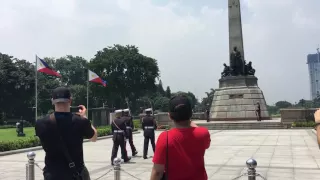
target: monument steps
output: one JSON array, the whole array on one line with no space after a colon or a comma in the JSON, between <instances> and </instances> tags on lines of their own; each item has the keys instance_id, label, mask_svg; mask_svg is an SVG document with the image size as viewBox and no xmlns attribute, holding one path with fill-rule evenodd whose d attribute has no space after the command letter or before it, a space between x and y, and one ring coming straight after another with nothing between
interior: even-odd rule
<instances>
[{"instance_id":1,"label":"monument steps","mask_svg":"<svg viewBox=\"0 0 320 180\"><path fill-rule=\"evenodd\" d=\"M265 121L260 121L262 122L254 121L231 121L233 122L228 121L220 122L222 121L216 122L204 122L196 121L195 123L199 126L205 127L209 129L210 130L239 130L244 129L242 130L249 129L286 129L289 127L288 126L283 124L279 121L275 120L267 120Z\"/></svg>"}]
</instances>

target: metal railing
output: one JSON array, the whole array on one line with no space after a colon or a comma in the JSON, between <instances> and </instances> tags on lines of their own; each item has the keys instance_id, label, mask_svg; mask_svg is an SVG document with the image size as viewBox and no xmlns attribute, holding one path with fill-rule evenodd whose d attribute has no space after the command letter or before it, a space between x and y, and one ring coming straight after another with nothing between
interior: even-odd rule
<instances>
[{"instance_id":1,"label":"metal railing","mask_svg":"<svg viewBox=\"0 0 320 180\"><path fill-rule=\"evenodd\" d=\"M244 176L247 176L248 178L248 180L256 180L256 177L260 177L264 180L268 180L266 178L257 173L256 174L257 161L254 159L251 158L246 161L247 171L247 173L244 173L237 177L231 180L235 180L240 178Z\"/></svg>"},{"instance_id":2,"label":"metal railing","mask_svg":"<svg viewBox=\"0 0 320 180\"><path fill-rule=\"evenodd\" d=\"M42 171L43 171L42 169L35 161L36 154L33 152L28 152L27 155L28 161L26 165L26 180L36 180L35 177L35 166L36 166ZM102 178L108 174L112 171L114 172L114 180L120 180L121 178L121 172L123 172L135 179L140 180L140 178L138 178L122 169L121 168L121 159L119 158L115 158L113 162L114 165L113 168L109 169L106 173L99 177L94 180L98 180Z\"/></svg>"},{"instance_id":3,"label":"metal railing","mask_svg":"<svg viewBox=\"0 0 320 180\"><path fill-rule=\"evenodd\" d=\"M257 162L255 159L249 159L246 161L247 171L247 172L242 174L239 176L231 180L236 180L242 177L247 176L249 180L256 180L256 177L260 177L264 180L268 180L267 179L256 172ZM34 152L30 152L28 153L27 154L28 162L26 165L26 180L35 180L35 166L37 166L42 172L42 169L35 161L36 154ZM113 162L114 166L101 176L94 180L98 180L110 173L112 170L114 173L114 180L120 180L121 178L121 172L123 172L135 179L140 180L140 178L138 178L129 173L122 169L121 168L121 159L119 158L115 158Z\"/></svg>"}]
</instances>

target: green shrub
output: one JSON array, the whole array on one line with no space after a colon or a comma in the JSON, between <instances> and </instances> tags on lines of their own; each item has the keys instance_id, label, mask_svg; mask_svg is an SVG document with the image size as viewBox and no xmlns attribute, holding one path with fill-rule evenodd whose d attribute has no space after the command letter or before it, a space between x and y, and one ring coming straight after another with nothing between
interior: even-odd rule
<instances>
[{"instance_id":1,"label":"green shrub","mask_svg":"<svg viewBox=\"0 0 320 180\"><path fill-rule=\"evenodd\" d=\"M135 119L134 121L133 119L134 128L137 129L141 129L141 121L139 119Z\"/></svg>"},{"instance_id":2,"label":"green shrub","mask_svg":"<svg viewBox=\"0 0 320 180\"><path fill-rule=\"evenodd\" d=\"M12 124L10 125L0 125L0 129L3 129L16 128L16 126ZM24 127L32 127L32 124L28 121L23 120L25 121L23 121Z\"/></svg>"},{"instance_id":3,"label":"green shrub","mask_svg":"<svg viewBox=\"0 0 320 180\"><path fill-rule=\"evenodd\" d=\"M35 136L36 137L30 137L25 139L21 139L12 141L0 141L0 152L14 150L28 148L38 146L42 145L41 144L39 138ZM111 130L110 126L103 126L105 127L101 127L97 128L98 137L107 136L107 135L111 135Z\"/></svg>"},{"instance_id":4,"label":"green shrub","mask_svg":"<svg viewBox=\"0 0 320 180\"><path fill-rule=\"evenodd\" d=\"M0 141L0 152L12 150L27 148L33 147L41 145L38 137L29 137L29 138L21 140L7 141Z\"/></svg>"},{"instance_id":5,"label":"green shrub","mask_svg":"<svg viewBox=\"0 0 320 180\"><path fill-rule=\"evenodd\" d=\"M163 129L169 130L171 128L170 125L162 125L157 128L158 129L165 130Z\"/></svg>"},{"instance_id":6,"label":"green shrub","mask_svg":"<svg viewBox=\"0 0 320 180\"><path fill-rule=\"evenodd\" d=\"M315 122L310 121L308 122L294 122L292 123L292 127L314 127L315 126Z\"/></svg>"},{"instance_id":7,"label":"green shrub","mask_svg":"<svg viewBox=\"0 0 320 180\"><path fill-rule=\"evenodd\" d=\"M0 125L0 129L7 129L12 128L16 128L16 126L12 125L2 125L1 127Z\"/></svg>"},{"instance_id":8,"label":"green shrub","mask_svg":"<svg viewBox=\"0 0 320 180\"><path fill-rule=\"evenodd\" d=\"M108 127L105 127L101 128L101 127L97 129L98 137L110 135L111 133L111 129L108 125Z\"/></svg>"}]
</instances>

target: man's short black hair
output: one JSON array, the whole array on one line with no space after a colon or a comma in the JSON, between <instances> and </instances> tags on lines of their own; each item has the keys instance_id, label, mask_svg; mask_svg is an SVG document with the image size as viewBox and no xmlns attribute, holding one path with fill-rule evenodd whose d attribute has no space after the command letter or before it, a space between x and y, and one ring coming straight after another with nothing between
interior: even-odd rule
<instances>
[{"instance_id":1,"label":"man's short black hair","mask_svg":"<svg viewBox=\"0 0 320 180\"><path fill-rule=\"evenodd\" d=\"M192 106L190 101L188 97L184 95L180 95L173 97L169 102L169 112L171 119L172 119L177 122L185 121L190 120L190 119L192 116Z\"/></svg>"},{"instance_id":2,"label":"man's short black hair","mask_svg":"<svg viewBox=\"0 0 320 180\"><path fill-rule=\"evenodd\" d=\"M52 104L64 102L63 103L69 102L69 101L71 98L71 94L70 90L66 87L59 87L55 89L52 92Z\"/></svg>"}]
</instances>

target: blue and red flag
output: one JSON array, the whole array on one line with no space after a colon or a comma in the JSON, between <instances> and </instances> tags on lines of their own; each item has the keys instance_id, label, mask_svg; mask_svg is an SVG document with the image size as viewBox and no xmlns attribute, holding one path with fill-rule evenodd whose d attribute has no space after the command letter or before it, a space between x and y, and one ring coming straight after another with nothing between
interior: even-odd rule
<instances>
[{"instance_id":1,"label":"blue and red flag","mask_svg":"<svg viewBox=\"0 0 320 180\"><path fill-rule=\"evenodd\" d=\"M97 83L103 85L105 87L107 86L107 82L101 78L95 73L89 70L88 71L88 81L91 82Z\"/></svg>"},{"instance_id":2,"label":"blue and red flag","mask_svg":"<svg viewBox=\"0 0 320 180\"><path fill-rule=\"evenodd\" d=\"M59 77L61 77L61 75L57 72L51 69L46 62L42 59L40 59L37 55L36 57L36 61L37 71L48 75Z\"/></svg>"}]
</instances>

